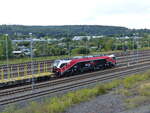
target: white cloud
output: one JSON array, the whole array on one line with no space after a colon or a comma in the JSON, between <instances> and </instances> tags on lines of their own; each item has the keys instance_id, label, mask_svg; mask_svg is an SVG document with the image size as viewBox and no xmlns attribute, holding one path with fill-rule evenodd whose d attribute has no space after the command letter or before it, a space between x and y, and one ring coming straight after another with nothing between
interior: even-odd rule
<instances>
[{"instance_id":1,"label":"white cloud","mask_svg":"<svg viewBox=\"0 0 150 113\"><path fill-rule=\"evenodd\" d=\"M106 25L110 25L123 26L133 28L150 28L149 19L150 21L150 1L148 0L0 0L0 24L14 24L35 25L55 25L76 24L89 24Z\"/></svg>"}]
</instances>

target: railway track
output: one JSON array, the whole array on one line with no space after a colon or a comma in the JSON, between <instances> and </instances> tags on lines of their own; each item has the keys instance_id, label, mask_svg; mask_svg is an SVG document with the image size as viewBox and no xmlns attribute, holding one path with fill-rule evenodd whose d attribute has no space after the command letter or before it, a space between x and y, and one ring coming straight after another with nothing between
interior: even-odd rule
<instances>
[{"instance_id":1,"label":"railway track","mask_svg":"<svg viewBox=\"0 0 150 113\"><path fill-rule=\"evenodd\" d=\"M22 86L20 87L16 87L16 89L15 88L9 89L4 89L0 91L0 96L13 94L19 92L17 93L22 92L23 92L24 89L26 91L31 89L31 85L26 85L26 87ZM130 62L130 65L132 65L136 63L138 63L146 62L150 61L150 57L148 56L146 56L142 59L138 60L138 62L135 60L134 62L131 60L133 59L129 59L128 61L132 61L132 62ZM124 66L127 66L126 59L125 61L119 62L117 63L119 63L118 67L120 67L120 68ZM108 70L110 69L101 72L102 75L104 73L102 72L107 72L111 71L109 72L114 71L118 69L116 68L112 70ZM52 82L50 81L46 81L40 84L46 84L48 87L49 82ZM60 82L56 82L59 80L53 80L55 84L54 85L59 83ZM87 77L86 75L85 77ZM17 91L15 90L17 89ZM36 89L36 86L35 87Z\"/></svg>"},{"instance_id":2,"label":"railway track","mask_svg":"<svg viewBox=\"0 0 150 113\"><path fill-rule=\"evenodd\" d=\"M20 67L21 68L23 66L28 65L30 67L31 64L34 64L32 65L36 67L38 63L39 65L39 63L42 64L47 64L48 65L52 63L54 61L52 60L44 60L42 61L34 61L31 63L32 62L28 62L16 64L9 64L9 65L7 68L7 65L2 65L1 64L0 69L4 68L2 69L8 68L12 68L11 67L15 69L16 67ZM125 52L121 52L113 53L114 54L118 57L132 55L137 54L137 51L129 51ZM138 54L142 54L150 52L150 50L140 50L139 49Z\"/></svg>"},{"instance_id":3,"label":"railway track","mask_svg":"<svg viewBox=\"0 0 150 113\"><path fill-rule=\"evenodd\" d=\"M6 79L10 77L22 76L31 75L33 71L33 74L36 74L40 72L40 73L50 71L51 69L51 67L52 61L48 60L50 61L46 61L40 62L42 61L36 62L34 62L32 67L31 64L32 63L26 64L14 65L12 68L11 64L9 67L2 68L1 66L0 70L1 71L0 73L0 77L2 73L2 71L3 69L4 79ZM138 55L134 55L134 52L130 55L127 56L117 57L117 59L119 63L124 62L128 62L133 61L137 59L139 59L146 56L150 56L150 54L148 50L147 51L143 51L139 52L139 54ZM30 68L33 67L33 69Z\"/></svg>"},{"instance_id":4,"label":"railway track","mask_svg":"<svg viewBox=\"0 0 150 113\"><path fill-rule=\"evenodd\" d=\"M34 89L36 90L48 88L48 87L53 86L61 85L72 82L77 81L82 79L83 80L88 78L92 78L91 77L91 74L97 73L97 72L92 72L94 73L86 73L88 74L79 75L74 78L74 75L73 77L65 78L59 80L49 81L42 83L35 84ZM136 56L137 55L133 55L121 57L117 58L119 59L120 67L121 65L123 66L127 65L127 61L128 62L134 61L133 62L129 64L131 65L135 63L148 62L150 61L150 59L149 54L143 55L145 54L143 54ZM26 85L28 86L18 87L16 89L12 88L14 89L2 90L0 92L0 105L4 105L5 105L4 100L1 101L1 99L2 99L9 95L9 96L13 96L17 94L17 96L20 92L20 94L24 92L27 92L32 90L31 85ZM119 68L106 70L99 72L98 71L99 74L103 75L108 74L112 72L119 72L119 70L125 70L130 67L130 70L131 68L135 66L131 66L124 68L123 67ZM137 62L137 59L141 59L139 58L144 58L142 59ZM93 77L98 77L98 75L94 75L96 76L92 76ZM16 102L14 101L12 102L10 102L11 103ZM135 57L134 59L131 57ZM8 103L5 104L8 104L9 104L9 101ZM145 65L145 64L146 63L142 64ZM134 65L137 66L139 65ZM142 66L141 64L140 66ZM1 103L2 101L2 104Z\"/></svg>"},{"instance_id":5,"label":"railway track","mask_svg":"<svg viewBox=\"0 0 150 113\"><path fill-rule=\"evenodd\" d=\"M24 101L28 99L31 99L43 96L50 94L59 92L61 91L70 90L70 89L82 86L91 84L97 82L106 80L113 79L120 77L124 77L124 75L127 75L144 71L150 68L150 62L146 63L144 63L136 65L135 65L128 67L117 68L116 71L114 69L113 73L111 73L113 69L111 69L105 72L106 71L100 72L96 72L90 73L81 76L74 76L70 78L65 79L61 81L61 84L58 84L52 87L43 88L42 90L36 90L32 92L25 93L17 95L4 97L0 99L0 105L6 105L12 103L18 102L20 101ZM44 84L39 84L34 87L40 88L43 87ZM85 75L86 75L86 79L85 80ZM48 84L51 85L53 84Z\"/></svg>"},{"instance_id":6,"label":"railway track","mask_svg":"<svg viewBox=\"0 0 150 113\"><path fill-rule=\"evenodd\" d=\"M15 70L10 70L13 72L11 72L7 69L6 69L2 72L4 73L0 72L1 79L3 76L5 80L6 79L7 79L15 77L25 76L30 75L32 74L31 70L31 66L29 70L24 70L24 68L18 68L22 70L17 71L19 70L18 69L17 67ZM117 60L119 64L126 65L125 63L131 62L135 62L136 63L135 61L139 59L144 59L147 55L147 59L150 55L149 53L146 54L132 55L120 57L117 57ZM46 69L42 68L41 66L39 70L39 66L36 66L35 68L35 65L33 70L32 68L33 74L37 74L38 73L39 75L40 71L42 73L45 69L45 72L46 72L51 70L50 65L48 69Z\"/></svg>"},{"instance_id":7,"label":"railway track","mask_svg":"<svg viewBox=\"0 0 150 113\"><path fill-rule=\"evenodd\" d=\"M118 64L119 67L124 66L131 65L135 63L139 63L135 60L143 61L141 60L146 61L148 61L150 57L150 55L148 54L145 55L141 54L140 56L139 54L137 58L137 55L132 55L120 57L117 57L117 59L119 66ZM20 84L21 82L21 85L28 85L29 83L28 84L29 80L32 80L30 79L29 78L27 82L27 80L23 82L26 84L22 84L21 80L20 82L17 82L16 86L12 80L12 84L11 82L9 82L8 87L2 88L8 84L4 85L6 84L1 84L0 88L1 86L1 89L6 89L16 87L20 87L19 83ZM52 80L54 78L50 78L50 76L46 79L48 80ZM18 76L18 73L16 72L12 72L17 74L15 75ZM46 81L44 80L45 81L40 81L42 82Z\"/></svg>"}]
</instances>

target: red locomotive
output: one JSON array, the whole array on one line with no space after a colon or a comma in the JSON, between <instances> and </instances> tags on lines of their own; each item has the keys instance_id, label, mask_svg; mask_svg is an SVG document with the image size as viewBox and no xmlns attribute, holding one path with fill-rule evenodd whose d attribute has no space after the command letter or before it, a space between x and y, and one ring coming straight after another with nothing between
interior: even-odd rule
<instances>
[{"instance_id":1,"label":"red locomotive","mask_svg":"<svg viewBox=\"0 0 150 113\"><path fill-rule=\"evenodd\" d=\"M86 72L93 71L97 70L104 69L108 68L113 67L116 65L116 57L113 55L107 55L109 56L105 55L107 56L90 56L78 58L75 58L67 60L58 60L54 61L53 68L53 72L57 75L55 76L59 77L67 75L72 75L81 73Z\"/></svg>"}]
</instances>

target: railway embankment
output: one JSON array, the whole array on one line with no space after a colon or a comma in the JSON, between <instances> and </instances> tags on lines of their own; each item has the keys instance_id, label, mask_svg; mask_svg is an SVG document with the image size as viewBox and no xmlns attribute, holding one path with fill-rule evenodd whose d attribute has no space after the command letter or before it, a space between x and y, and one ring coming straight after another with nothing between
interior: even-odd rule
<instances>
[{"instance_id":1,"label":"railway embankment","mask_svg":"<svg viewBox=\"0 0 150 113\"><path fill-rule=\"evenodd\" d=\"M140 74L133 75L120 80L116 80L109 83L105 84L104 85L107 91L108 91L109 88L109 93L102 95L98 96L95 98L89 101L80 103L80 104L73 106L69 108L64 112L67 113L150 113L150 71L147 71L147 72Z\"/></svg>"},{"instance_id":2,"label":"railway embankment","mask_svg":"<svg viewBox=\"0 0 150 113\"><path fill-rule=\"evenodd\" d=\"M21 109L16 106L9 106L11 107L4 109L6 110L2 113L56 113L60 112L71 113L119 113L149 113L150 111L150 71L147 71L147 72L126 77L126 78L119 79L110 81L110 82L98 84L95 86L91 88L81 89L76 91L70 92L58 97L52 97L44 102L39 103L35 102L31 102L27 107Z\"/></svg>"}]
</instances>

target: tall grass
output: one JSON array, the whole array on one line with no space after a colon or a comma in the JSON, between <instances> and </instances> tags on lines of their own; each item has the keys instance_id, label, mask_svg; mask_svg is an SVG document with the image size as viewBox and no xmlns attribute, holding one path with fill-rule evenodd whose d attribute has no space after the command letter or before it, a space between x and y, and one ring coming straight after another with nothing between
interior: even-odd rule
<instances>
[{"instance_id":1,"label":"tall grass","mask_svg":"<svg viewBox=\"0 0 150 113\"><path fill-rule=\"evenodd\" d=\"M135 85L137 84L135 83L145 80L150 79L150 71L148 71L142 74L138 74L127 77L123 80L123 84L125 88L131 88Z\"/></svg>"},{"instance_id":2,"label":"tall grass","mask_svg":"<svg viewBox=\"0 0 150 113\"><path fill-rule=\"evenodd\" d=\"M131 76L128 77L123 80L123 84L124 88L119 92L126 95L124 96L128 96L129 98L125 100L127 107L128 108L133 108L137 107L141 105L143 105L147 102L150 102L150 82L149 84L150 76L150 71L146 71L146 72L142 74L138 74Z\"/></svg>"}]
</instances>

